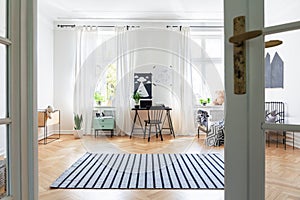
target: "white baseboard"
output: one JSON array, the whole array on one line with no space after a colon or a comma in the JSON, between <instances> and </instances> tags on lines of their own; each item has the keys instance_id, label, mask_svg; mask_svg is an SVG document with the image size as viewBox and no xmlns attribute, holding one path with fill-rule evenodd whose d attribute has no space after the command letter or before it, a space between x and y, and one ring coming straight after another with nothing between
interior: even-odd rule
<instances>
[{"instance_id":1,"label":"white baseboard","mask_svg":"<svg viewBox=\"0 0 300 200\"><path fill-rule=\"evenodd\" d=\"M60 134L63 135L73 135L74 131L75 130L60 130ZM56 134L58 134L59 131L57 130L51 130L50 132L49 130L47 135L50 136ZM38 136L38 140L40 140L44 139L44 132L40 132Z\"/></svg>"}]
</instances>

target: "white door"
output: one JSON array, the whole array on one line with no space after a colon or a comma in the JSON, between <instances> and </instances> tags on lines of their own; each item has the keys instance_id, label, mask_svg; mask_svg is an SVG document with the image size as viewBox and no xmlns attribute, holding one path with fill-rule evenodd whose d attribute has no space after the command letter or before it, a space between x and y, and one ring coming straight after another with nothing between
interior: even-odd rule
<instances>
[{"instance_id":1,"label":"white door","mask_svg":"<svg viewBox=\"0 0 300 200\"><path fill-rule=\"evenodd\" d=\"M299 92L299 76L300 70L299 65L300 39L300 15L299 11L300 5L300 1L288 0L284 1L274 0L264 0L265 9L264 10L264 30L265 41L276 40L281 40L282 44L278 46L270 48L266 48L264 55L270 57L270 62L266 68L265 73L266 80L265 99L266 102L282 102L284 107L280 109L276 108L269 108L269 112L275 109L274 113L279 113L280 110L284 111L284 115L280 117L283 124L265 123L261 126L267 131L267 136L272 136L266 138L268 142L266 149L266 183L265 187L266 191L266 199L300 199L299 186L299 166L293 162L299 159L298 149L293 149L293 145L300 148L300 115ZM283 164L279 165L280 168L273 168L273 160L284 160ZM278 157L274 152L273 148L277 148L275 152L283 151ZM286 131L286 138L280 136L282 132L280 130ZM274 173L274 169L282 171L282 173ZM285 160L286 157L290 157L292 159ZM276 137L278 132L279 138ZM269 120L273 117L268 117ZM293 189L295 186L296 190Z\"/></svg>"},{"instance_id":2,"label":"white door","mask_svg":"<svg viewBox=\"0 0 300 200\"><path fill-rule=\"evenodd\" d=\"M265 110L264 106L265 98L264 66L265 64L264 57L265 50L264 46L265 38L275 39L269 34L282 33L300 28L299 17L296 17L299 6L298 1L250 0L228 0L224 1L225 39L225 80L226 100L225 145L225 198L230 200L247 199L251 200L254 199L259 200L265 198L265 137L264 130L268 129L295 130L300 130L300 125L282 124L269 124L265 123ZM247 53L246 60L246 72L247 76L246 87L246 94L240 95L233 94L233 45L227 41L233 34L233 18L238 16L246 16L246 31L255 30L263 30L263 35L246 42L246 49ZM264 7L266 6L266 13L268 13L268 6L271 4L278 6L273 12L280 16L278 19L284 19L287 15L289 20L282 20L269 24L265 23L265 11ZM285 8L292 9L292 11L283 11Z\"/></svg>"},{"instance_id":3,"label":"white door","mask_svg":"<svg viewBox=\"0 0 300 200\"><path fill-rule=\"evenodd\" d=\"M11 126L11 119L9 115L8 108L8 100L7 102L9 92L7 88L9 79L8 72L8 63L7 54L9 46L11 45L11 41L7 37L7 14L6 16L7 11L6 7L7 1L0 1L0 12L1 16L0 17L0 198L8 195L10 180L6 175L9 170L8 159L9 161L9 153L7 145L9 135L9 131Z\"/></svg>"},{"instance_id":4,"label":"white door","mask_svg":"<svg viewBox=\"0 0 300 200\"><path fill-rule=\"evenodd\" d=\"M0 199L37 199L37 140L35 136L37 132L34 127L36 127L36 111L35 107L36 91L34 87L36 77L35 72L34 47L34 36L36 9L36 0L16 0L12 1L6 0L0 0Z\"/></svg>"}]
</instances>

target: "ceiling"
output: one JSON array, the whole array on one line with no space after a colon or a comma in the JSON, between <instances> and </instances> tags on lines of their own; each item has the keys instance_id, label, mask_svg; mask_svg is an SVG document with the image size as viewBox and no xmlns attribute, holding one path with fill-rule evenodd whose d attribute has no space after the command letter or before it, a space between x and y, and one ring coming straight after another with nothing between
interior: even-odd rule
<instances>
[{"instance_id":1,"label":"ceiling","mask_svg":"<svg viewBox=\"0 0 300 200\"><path fill-rule=\"evenodd\" d=\"M72 0L38 0L38 5L39 13L48 17L55 21L82 20L156 20L223 20L223 0L145 0Z\"/></svg>"}]
</instances>

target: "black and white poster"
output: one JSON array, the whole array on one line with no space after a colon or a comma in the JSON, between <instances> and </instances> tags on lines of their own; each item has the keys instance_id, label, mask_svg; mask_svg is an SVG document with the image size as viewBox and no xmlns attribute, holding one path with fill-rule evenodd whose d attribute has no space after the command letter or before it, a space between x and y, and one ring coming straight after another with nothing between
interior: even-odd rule
<instances>
[{"instance_id":1,"label":"black and white poster","mask_svg":"<svg viewBox=\"0 0 300 200\"><path fill-rule=\"evenodd\" d=\"M152 74L150 73L135 73L134 76L134 93L138 91L141 96L141 99L151 99L152 97Z\"/></svg>"}]
</instances>

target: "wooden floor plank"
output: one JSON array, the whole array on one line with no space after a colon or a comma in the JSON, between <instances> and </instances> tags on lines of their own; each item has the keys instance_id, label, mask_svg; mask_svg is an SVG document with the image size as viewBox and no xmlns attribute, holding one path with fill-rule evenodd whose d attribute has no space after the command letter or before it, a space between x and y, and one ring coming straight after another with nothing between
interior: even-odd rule
<instances>
[{"instance_id":1,"label":"wooden floor plank","mask_svg":"<svg viewBox=\"0 0 300 200\"><path fill-rule=\"evenodd\" d=\"M92 136L84 136L83 139L75 139L70 135L62 135L60 140L55 141L46 145L40 144L38 148L39 154L39 199L44 200L75 200L114 199L129 200L135 199L146 200L161 200L168 199L189 200L198 199L201 195L201 199L214 200L219 200L224 198L224 190L125 190L97 190L51 189L49 187L51 183L86 152L109 153L219 153L223 155L224 151L223 147L206 147L202 134L199 140L197 137L182 137L178 136L174 139L171 135L164 135L164 141L153 137L149 143L140 137L134 137L130 139L126 136L118 136L112 137L100 136L96 138ZM266 200L283 199L300 199L300 149L293 150L289 145L286 150L280 145L277 149L275 144L271 144L270 147L266 147Z\"/></svg>"}]
</instances>

